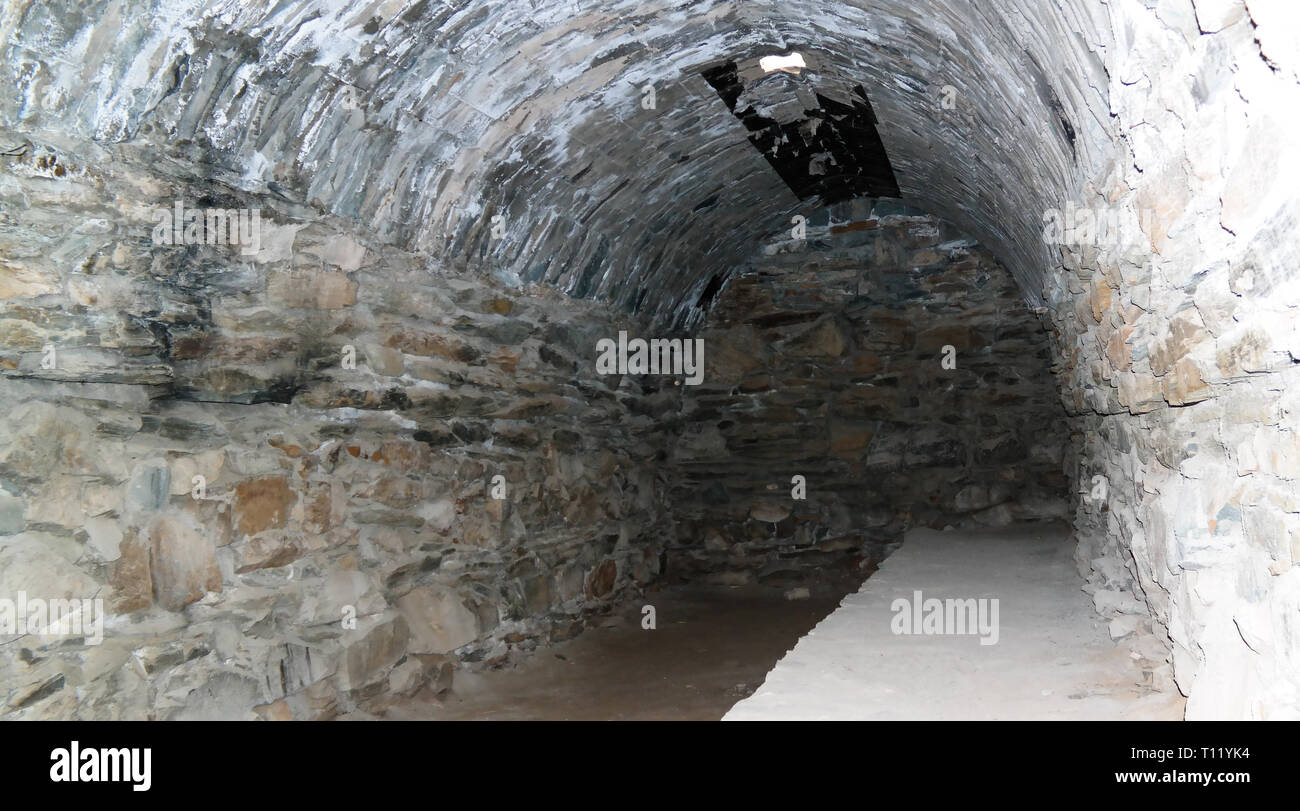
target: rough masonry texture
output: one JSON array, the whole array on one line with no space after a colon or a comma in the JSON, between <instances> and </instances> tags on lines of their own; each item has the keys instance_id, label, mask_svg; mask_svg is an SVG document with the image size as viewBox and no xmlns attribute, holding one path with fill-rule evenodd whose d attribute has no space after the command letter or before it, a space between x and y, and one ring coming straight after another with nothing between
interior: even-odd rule
<instances>
[{"instance_id":1,"label":"rough masonry texture","mask_svg":"<svg viewBox=\"0 0 1300 811\"><path fill-rule=\"evenodd\" d=\"M834 207L807 224L807 238L770 242L721 290L702 335L710 351L707 383L684 391L685 425L674 456L679 468L672 498L678 531L668 567L723 582L780 581L799 571L868 570L899 543L910 527L988 526L1062 518L1067 514L1067 426L1050 373L1050 351L1043 323L1026 308L1011 277L986 253L933 219L891 201L862 200ZM807 499L792 498L794 476L803 476Z\"/></svg>"},{"instance_id":2,"label":"rough masonry texture","mask_svg":"<svg viewBox=\"0 0 1300 811\"><path fill-rule=\"evenodd\" d=\"M441 273L420 256L366 242L347 225L271 199L252 200L201 181L159 175L120 152L111 157L34 145L9 161L7 178L43 202L15 213L9 255L22 261L0 318L7 430L0 444L6 523L0 549L0 582L5 595L105 597L110 615L102 644L9 639L2 662L5 708L16 717L328 717L371 699L439 684L452 661L487 663L579 632L585 616L656 576L668 524L657 460L669 447L655 416L676 410L676 397L629 378L595 376L588 353L598 338L616 328L602 308L568 299L554 289L514 290ZM237 246L153 246L146 201L161 196L207 206L261 205L262 250L242 257ZM55 368L39 365L46 345L55 346ZM90 224L69 234L67 222Z\"/></svg>"},{"instance_id":3,"label":"rough masonry texture","mask_svg":"<svg viewBox=\"0 0 1300 811\"><path fill-rule=\"evenodd\" d=\"M578 630L585 617L681 565L705 578L763 577L814 551L858 566L887 551L905 525L1052 518L1065 497L1094 604L1149 665L1154 687L1177 685L1191 718L1300 718L1300 436L1297 250L1300 21L1288 0L898 0L722 2L91 0L80 4L9 2L0 13L0 409L0 592L104 597L112 608L104 642L5 640L0 652L3 717L326 717L420 689L442 690L452 667L484 665ZM866 91L905 209L796 198L701 72L797 49L808 63L802 72L746 89L762 107ZM706 336L706 385L688 392L666 377L597 376L594 343L619 331ZM157 213L180 202L193 208L261 211L259 247L157 244ZM1047 234L1046 214L1082 208L1120 226ZM762 495L806 474L808 501L767 504ZM808 218L805 243L786 246L795 214ZM958 353L949 378L938 359L948 344Z\"/></svg>"}]
</instances>

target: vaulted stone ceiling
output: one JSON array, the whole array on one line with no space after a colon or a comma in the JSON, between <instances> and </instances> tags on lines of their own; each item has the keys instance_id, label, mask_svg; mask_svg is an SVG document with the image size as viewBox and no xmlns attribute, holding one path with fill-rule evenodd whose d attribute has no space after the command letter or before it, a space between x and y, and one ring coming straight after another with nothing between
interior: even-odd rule
<instances>
[{"instance_id":1,"label":"vaulted stone ceiling","mask_svg":"<svg viewBox=\"0 0 1300 811\"><path fill-rule=\"evenodd\" d=\"M554 283L573 295L604 299L681 324L699 320L697 301L710 279L733 269L761 239L788 228L792 214L821 207L816 199L800 202L747 140L747 132L700 74L721 63L798 50L809 64L799 80L831 98L849 100L856 85L866 89L904 199L967 230L1010 267L1031 303L1042 303L1042 272L1053 263L1040 236L1042 211L1064 203L1113 154L1102 57L1110 42L1110 19L1095 4L1017 0L978 3L910 0L839 2L536 2L259 0L92 2L69 14L35 3L5 18L6 84L18 90L0 99L0 114L10 127L95 137L98 141L164 141L219 179L252 191L270 191L347 216L404 247L433 252L473 271ZM646 109L646 85L655 88L653 109ZM493 236L492 216L504 217Z\"/></svg>"},{"instance_id":2,"label":"vaulted stone ceiling","mask_svg":"<svg viewBox=\"0 0 1300 811\"><path fill-rule=\"evenodd\" d=\"M1152 622L1151 683L1169 666L1192 718L1300 718L1300 506L1299 153L1289 145L1300 118L1300 6L1290 0L783 0L779 2L326 2L322 0L16 0L0 6L0 157L0 394L11 431L0 432L0 588L31 593L111 589L115 612L189 612L196 660L176 636L141 659L151 678L77 685L73 673L111 673L71 646L52 657L10 646L0 656L0 698L6 710L41 717L200 717L216 659L233 653L245 674L214 688L235 716L256 705L277 716L330 678L342 694L418 689L433 676L400 656L461 652L480 661L576 632L581 614L664 574L662 552L684 550L705 570L737 548L764 554L776 530L855 555L875 529L1004 507L1013 485L978 467L1025 456L1069 479L1079 560L1098 610L1120 635ZM799 129L806 99L868 100L881 142L906 205L852 200L837 214L815 197L800 200L753 141L748 110ZM707 336L709 384L701 391L593 368L598 338L668 324ZM251 255L150 239L157 212L184 203L265 212L266 243ZM819 533L768 503L769 473L750 477L751 463L820 462ZM1047 423L1046 348L1025 343L1031 332L1050 343L1051 368L1071 424L1063 451L1010 405L1022 402ZM1074 206L1115 226L1045 232L1045 214ZM799 51L807 65L797 76L754 74L759 57ZM959 467L972 451L971 480L879 474L883 470ZM959 349L964 388L931 371L936 349ZM358 635L337 627L336 603L371 607ZM704 77L733 62L746 86L721 93ZM261 606L266 583L290 595L273 623ZM486 497L484 478L508 473L513 500ZM283 645L328 625L309 657ZM787 239L792 214L809 214L808 240ZM648 317L630 318L584 298L609 301ZM432 628L455 629L451 637L407 642ZM313 607L293 595L336 594ZM746 531L709 534L718 519ZM209 497L185 490L198 473ZM1011 307L1016 289L1037 311Z\"/></svg>"}]
</instances>

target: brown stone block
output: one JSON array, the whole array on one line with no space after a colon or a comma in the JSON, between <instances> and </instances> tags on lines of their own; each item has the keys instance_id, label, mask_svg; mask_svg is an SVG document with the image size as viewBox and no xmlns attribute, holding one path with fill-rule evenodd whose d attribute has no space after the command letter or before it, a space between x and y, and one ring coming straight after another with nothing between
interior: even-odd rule
<instances>
[{"instance_id":1,"label":"brown stone block","mask_svg":"<svg viewBox=\"0 0 1300 811\"><path fill-rule=\"evenodd\" d=\"M302 555L302 547L295 541L280 533L273 533L248 539L239 548L239 562L235 572L242 573L263 568L277 568L291 563Z\"/></svg>"},{"instance_id":2,"label":"brown stone block","mask_svg":"<svg viewBox=\"0 0 1300 811\"><path fill-rule=\"evenodd\" d=\"M208 361L217 361L233 364L259 364L294 358L300 346L296 337L248 337L218 336L207 340L203 350L202 358Z\"/></svg>"},{"instance_id":3,"label":"brown stone block","mask_svg":"<svg viewBox=\"0 0 1300 811\"><path fill-rule=\"evenodd\" d=\"M1104 314L1111 309L1113 291L1109 283L1100 275L1095 275L1089 293L1088 302L1092 312L1093 320L1100 323Z\"/></svg>"},{"instance_id":4,"label":"brown stone block","mask_svg":"<svg viewBox=\"0 0 1300 811\"><path fill-rule=\"evenodd\" d=\"M1133 327L1123 327L1112 332L1105 346L1106 355L1113 369L1120 371L1128 371L1131 367L1131 359L1130 348L1127 341L1133 331Z\"/></svg>"},{"instance_id":5,"label":"brown stone block","mask_svg":"<svg viewBox=\"0 0 1300 811\"><path fill-rule=\"evenodd\" d=\"M290 489L286 480L276 475L240 482L235 488L235 519L237 531L246 536L251 536L266 530L284 527L297 497Z\"/></svg>"},{"instance_id":6,"label":"brown stone block","mask_svg":"<svg viewBox=\"0 0 1300 811\"><path fill-rule=\"evenodd\" d=\"M204 358L210 350L211 338L210 333L198 331L190 331L176 336L172 339L169 357L174 360L190 360Z\"/></svg>"},{"instance_id":7,"label":"brown stone block","mask_svg":"<svg viewBox=\"0 0 1300 811\"><path fill-rule=\"evenodd\" d=\"M884 360L876 354L857 353L847 357L846 370L853 375L860 375L873 374L880 371L884 368Z\"/></svg>"},{"instance_id":8,"label":"brown stone block","mask_svg":"<svg viewBox=\"0 0 1300 811\"><path fill-rule=\"evenodd\" d=\"M563 514L566 521L572 525L588 525L599 519L603 514L600 498L589 488L585 487L579 492L575 493L571 490L568 502L564 505Z\"/></svg>"},{"instance_id":9,"label":"brown stone block","mask_svg":"<svg viewBox=\"0 0 1300 811\"><path fill-rule=\"evenodd\" d=\"M503 371L514 374L521 357L520 353L506 348L501 348L494 352L487 358L487 362L500 367Z\"/></svg>"},{"instance_id":10,"label":"brown stone block","mask_svg":"<svg viewBox=\"0 0 1300 811\"><path fill-rule=\"evenodd\" d=\"M307 491L304 497L304 531L316 534L324 533L332 527L334 522L333 509L333 486L327 482L315 482L307 485Z\"/></svg>"},{"instance_id":11,"label":"brown stone block","mask_svg":"<svg viewBox=\"0 0 1300 811\"><path fill-rule=\"evenodd\" d=\"M356 304L357 284L349 279L346 274L319 270L299 270L291 273L272 273L268 281L268 297L291 308L328 310L345 308Z\"/></svg>"},{"instance_id":12,"label":"brown stone block","mask_svg":"<svg viewBox=\"0 0 1300 811\"><path fill-rule=\"evenodd\" d=\"M481 354L479 350L454 335L408 330L399 330L388 335L383 342L384 346L397 349L409 355L436 357L468 364L478 359Z\"/></svg>"},{"instance_id":13,"label":"brown stone block","mask_svg":"<svg viewBox=\"0 0 1300 811\"><path fill-rule=\"evenodd\" d=\"M1128 372L1118 375L1118 399L1121 405L1127 407L1132 414L1146 413L1162 406L1164 402L1160 381L1150 375Z\"/></svg>"},{"instance_id":14,"label":"brown stone block","mask_svg":"<svg viewBox=\"0 0 1300 811\"><path fill-rule=\"evenodd\" d=\"M118 613L128 613L148 608L153 603L153 592L149 544L140 538L136 528L127 528L119 545L120 556L110 567L109 581L114 589L112 610Z\"/></svg>"},{"instance_id":15,"label":"brown stone block","mask_svg":"<svg viewBox=\"0 0 1300 811\"><path fill-rule=\"evenodd\" d=\"M830 432L831 436L830 447L833 452L842 455L847 454L858 455L854 452L863 451L869 447L875 433L874 424L864 424L840 423L836 422L831 425Z\"/></svg>"},{"instance_id":16,"label":"brown stone block","mask_svg":"<svg viewBox=\"0 0 1300 811\"><path fill-rule=\"evenodd\" d=\"M848 339L843 330L834 321L826 320L806 332L787 341L782 349L789 355L800 357L840 357L848 346Z\"/></svg>"},{"instance_id":17,"label":"brown stone block","mask_svg":"<svg viewBox=\"0 0 1300 811\"><path fill-rule=\"evenodd\" d=\"M1179 360L1183 358L1201 343L1212 339L1205 328L1198 311L1193 308L1188 308L1174 315L1170 320L1168 331L1161 342L1154 347L1150 356L1151 371L1157 376L1162 376Z\"/></svg>"},{"instance_id":18,"label":"brown stone block","mask_svg":"<svg viewBox=\"0 0 1300 811\"><path fill-rule=\"evenodd\" d=\"M395 509L410 508L423 497L423 489L418 482L404 476L382 476L374 482L356 492L356 497L379 502Z\"/></svg>"},{"instance_id":19,"label":"brown stone block","mask_svg":"<svg viewBox=\"0 0 1300 811\"><path fill-rule=\"evenodd\" d=\"M1162 382L1164 397L1171 405L1183 405L1202 401L1210 397L1210 391L1195 365L1189 358L1183 358L1176 363L1171 372L1165 376Z\"/></svg>"},{"instance_id":20,"label":"brown stone block","mask_svg":"<svg viewBox=\"0 0 1300 811\"><path fill-rule=\"evenodd\" d=\"M617 576L617 562L611 559L607 559L601 563L592 571L587 580L586 593L589 598L600 599L606 597L612 592Z\"/></svg>"},{"instance_id":21,"label":"brown stone block","mask_svg":"<svg viewBox=\"0 0 1300 811\"><path fill-rule=\"evenodd\" d=\"M386 441L369 456L372 461L393 467L407 472L425 469L430 464L431 454L429 447L422 442ZM349 447L348 452L355 457L359 455L361 449Z\"/></svg>"}]
</instances>

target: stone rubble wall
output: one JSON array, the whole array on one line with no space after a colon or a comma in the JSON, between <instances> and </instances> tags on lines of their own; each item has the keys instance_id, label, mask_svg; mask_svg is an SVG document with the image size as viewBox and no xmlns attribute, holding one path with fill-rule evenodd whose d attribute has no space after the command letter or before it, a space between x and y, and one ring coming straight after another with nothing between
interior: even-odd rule
<instances>
[{"instance_id":1,"label":"stone rubble wall","mask_svg":"<svg viewBox=\"0 0 1300 811\"><path fill-rule=\"evenodd\" d=\"M675 451L674 502L680 530L668 561L669 574L729 583L794 580L873 570L912 527L976 527L1067 518L1068 429L1051 372L1051 349L1043 323L1024 303L1015 280L985 251L941 222L894 202L861 200L831 208L807 223L807 238L772 241L721 290L702 335L708 352L705 384L684 390L684 429ZM805 477L807 499L792 498L794 475ZM951 347L954 368L944 368L945 347Z\"/></svg>"},{"instance_id":2,"label":"stone rubble wall","mask_svg":"<svg viewBox=\"0 0 1300 811\"><path fill-rule=\"evenodd\" d=\"M1070 203L1112 215L1135 231L1137 239L1102 239L1086 233L1062 248L1063 265L1047 280L1062 391L1078 443L1073 471L1078 558L1098 610L1111 618L1112 636L1133 638L1158 687L1172 678L1188 699L1187 718L1300 718L1300 394L1300 282L1297 278L1300 159L1292 145L1299 107L1300 29L1292 3L1160 2L1149 10L1130 3L1111 9L1116 40L1104 51L1112 114L1122 137L1116 158L1093 177Z\"/></svg>"},{"instance_id":3,"label":"stone rubble wall","mask_svg":"<svg viewBox=\"0 0 1300 811\"><path fill-rule=\"evenodd\" d=\"M725 61L798 48L833 96L863 84L904 197L977 238L1017 278L1030 305L1050 307L1062 400L1073 416L1070 450L1080 561L1116 636L1134 636L1156 685L1170 675L1189 696L1189 717L1295 717L1300 714L1300 636L1291 367L1297 358L1295 248L1300 51L1295 3L1285 0L925 0L792 0L780 3L523 0L452 4L317 0L131 0L63 5L21 0L0 7L6 92L0 96L0 125L17 133L65 133L84 142L165 144L204 181L366 225L359 243L444 258L442 272L548 284L677 326L702 323L701 292L802 209L754 150L698 72ZM220 375L185 357L186 341L166 328L210 317L184 299L156 293L152 311L171 320L147 328L100 313L37 309L0 346L33 344L45 332L82 329L125 357L123 379L62 386L157 386L174 378L195 397L284 399L296 379L287 368ZM3 300L38 300L52 284L44 260L70 273L100 224L78 221L3 269ZM1142 239L1116 248L1087 238L1059 252L1040 235L1046 210L1071 205L1103 209L1141 227ZM63 205L8 174L0 179L11 211ZM123 195L128 176L85 190L85 197ZM182 356L155 363L151 342L165 339ZM352 294L337 281L320 283L326 303ZM86 370L102 368L102 353L71 355ZM1095 475L1107 482L1106 496L1084 502ZM73 277L56 295L79 296L85 285ZM642 106L647 84L657 89L657 105ZM363 292L361 268L343 273ZM115 273L99 281L133 290ZM18 523L6 500L4 527Z\"/></svg>"},{"instance_id":4,"label":"stone rubble wall","mask_svg":"<svg viewBox=\"0 0 1300 811\"><path fill-rule=\"evenodd\" d=\"M336 218L192 177L150 150L149 165L132 149L70 148L29 141L25 153L4 158L0 238L0 596L103 598L108 615L102 645L74 637L0 638L0 718L321 718L359 708L378 710L387 696L446 688L453 667L492 666L512 654L578 634L587 618L654 581L671 530L663 468L677 391L591 371L596 340L639 327L599 306L547 289L510 289L450 272L434 262L372 241ZM261 207L261 251L245 257L236 245L154 246L154 213L179 199L191 207ZM491 497L495 475L505 476L505 499ZM41 367L47 346L56 348L54 369ZM355 369L343 367L348 345L355 349Z\"/></svg>"}]
</instances>

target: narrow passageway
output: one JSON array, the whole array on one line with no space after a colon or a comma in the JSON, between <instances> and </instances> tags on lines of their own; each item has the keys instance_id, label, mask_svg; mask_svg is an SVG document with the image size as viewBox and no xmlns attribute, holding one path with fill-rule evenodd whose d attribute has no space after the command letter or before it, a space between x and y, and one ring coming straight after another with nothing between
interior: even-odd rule
<instances>
[{"instance_id":1,"label":"narrow passageway","mask_svg":"<svg viewBox=\"0 0 1300 811\"><path fill-rule=\"evenodd\" d=\"M1186 700L1175 691L1158 689L1153 670L1164 665L1164 647L1147 635L1144 648L1130 646L1137 618L1129 616L1106 622L1094 609L1113 595L1087 595L1076 567L1068 526L1047 523L988 530L914 530L860 589L843 596L823 589L814 595L762 586L671 586L646 596L647 604L626 606L576 639L553 646L513 666L470 674L380 709L381 717L362 712L345 719L435 720L1179 720ZM645 606L654 608L656 632L644 632Z\"/></svg>"},{"instance_id":2,"label":"narrow passageway","mask_svg":"<svg viewBox=\"0 0 1300 811\"><path fill-rule=\"evenodd\" d=\"M1163 664L1164 652L1158 644L1147 648L1144 655L1114 641L1133 633L1121 619L1108 624L1097 615L1076 569L1068 529L1060 524L986 531L913 530L877 573L810 632L768 674L761 688L729 710L724 720L1174 720L1182 718L1185 700L1176 693L1155 690L1152 669Z\"/></svg>"},{"instance_id":3,"label":"narrow passageway","mask_svg":"<svg viewBox=\"0 0 1300 811\"><path fill-rule=\"evenodd\" d=\"M0 7L0 562L0 719L174 720L441 717L691 717L733 716L1300 719L1300 149L1300 5L1282 0L259 0L15 0ZM999 600L997 643L982 646L945 619L941 635L893 633L891 602L919 590L926 600Z\"/></svg>"}]
</instances>

